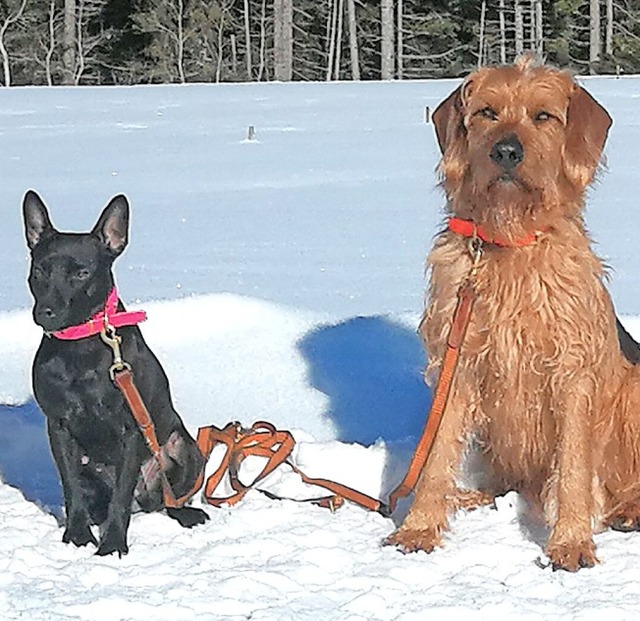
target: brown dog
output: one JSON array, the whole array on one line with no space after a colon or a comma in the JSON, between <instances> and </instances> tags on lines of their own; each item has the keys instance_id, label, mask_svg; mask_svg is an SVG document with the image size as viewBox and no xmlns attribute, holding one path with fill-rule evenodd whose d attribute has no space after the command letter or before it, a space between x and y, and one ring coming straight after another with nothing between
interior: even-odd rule
<instances>
[{"instance_id":1,"label":"brown dog","mask_svg":"<svg viewBox=\"0 0 640 621\"><path fill-rule=\"evenodd\" d=\"M440 544L451 513L457 508L477 506L511 489L540 504L551 529L546 551L555 569L576 570L597 563L592 532L610 526L623 530L640 529L640 369L621 355L612 303L603 284L604 267L591 249L582 214L585 191L597 169L611 121L606 111L566 73L522 59L513 66L479 69L436 109L433 118L443 156L440 166L450 216L449 227L439 234L429 257L431 295L420 329L429 355L428 378L438 375L460 285L470 273L472 262L468 236L474 232L484 240L474 282L477 296L448 406L432 452L419 480L410 512L388 541L406 551L430 551ZM490 484L477 493L458 489L456 479L470 437L478 442L490 466Z\"/></svg>"}]
</instances>

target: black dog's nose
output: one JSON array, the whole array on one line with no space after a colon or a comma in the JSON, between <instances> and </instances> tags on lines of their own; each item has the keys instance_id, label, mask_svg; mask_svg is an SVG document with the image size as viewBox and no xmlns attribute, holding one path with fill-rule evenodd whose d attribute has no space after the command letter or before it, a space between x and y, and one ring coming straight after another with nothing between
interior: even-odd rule
<instances>
[{"instance_id":1,"label":"black dog's nose","mask_svg":"<svg viewBox=\"0 0 640 621\"><path fill-rule=\"evenodd\" d=\"M56 313L52 308L48 307L36 307L34 314L34 318L37 324L40 325L46 329L50 327L51 323L56 317Z\"/></svg>"},{"instance_id":2,"label":"black dog's nose","mask_svg":"<svg viewBox=\"0 0 640 621\"><path fill-rule=\"evenodd\" d=\"M521 143L515 134L511 134L505 138L495 143L491 151L490 156L495 163L506 171L510 171L517 167L524 159L524 149Z\"/></svg>"}]
</instances>

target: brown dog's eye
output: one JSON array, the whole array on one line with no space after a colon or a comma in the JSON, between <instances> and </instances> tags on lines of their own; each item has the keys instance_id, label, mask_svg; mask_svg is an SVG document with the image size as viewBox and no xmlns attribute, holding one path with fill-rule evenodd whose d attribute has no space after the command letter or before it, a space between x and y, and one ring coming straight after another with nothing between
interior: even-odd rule
<instances>
[{"instance_id":1,"label":"brown dog's eye","mask_svg":"<svg viewBox=\"0 0 640 621\"><path fill-rule=\"evenodd\" d=\"M488 106L480 110L475 113L474 116L479 116L483 118L486 118L493 121L497 120L498 116L496 112Z\"/></svg>"},{"instance_id":2,"label":"brown dog's eye","mask_svg":"<svg viewBox=\"0 0 640 621\"><path fill-rule=\"evenodd\" d=\"M540 111L535 115L534 120L537 122L542 122L550 120L555 117L551 114L545 111Z\"/></svg>"}]
</instances>

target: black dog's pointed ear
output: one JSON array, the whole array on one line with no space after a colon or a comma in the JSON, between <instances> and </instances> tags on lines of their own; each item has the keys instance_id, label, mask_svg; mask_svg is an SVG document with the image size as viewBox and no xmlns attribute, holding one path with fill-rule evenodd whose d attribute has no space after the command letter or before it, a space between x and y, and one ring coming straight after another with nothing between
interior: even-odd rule
<instances>
[{"instance_id":1,"label":"black dog's pointed ear","mask_svg":"<svg viewBox=\"0 0 640 621\"><path fill-rule=\"evenodd\" d=\"M565 149L565 160L571 178L585 187L591 182L601 158L612 120L607 111L582 87L577 85L570 99L567 114Z\"/></svg>"},{"instance_id":2,"label":"black dog's pointed ear","mask_svg":"<svg viewBox=\"0 0 640 621\"><path fill-rule=\"evenodd\" d=\"M26 240L29 248L33 250L43 238L55 232L50 220L47 208L38 194L34 190L29 190L25 195L23 202L23 212Z\"/></svg>"},{"instance_id":3,"label":"black dog's pointed ear","mask_svg":"<svg viewBox=\"0 0 640 621\"><path fill-rule=\"evenodd\" d=\"M125 248L128 242L129 206L127 199L124 195L118 195L112 199L103 211L92 231L114 256L118 256Z\"/></svg>"},{"instance_id":4,"label":"black dog's pointed ear","mask_svg":"<svg viewBox=\"0 0 640 621\"><path fill-rule=\"evenodd\" d=\"M462 92L466 84L459 87L452 93L437 107L432 116L437 138L438 144L443 155L449 146L465 133L465 129L463 124L462 105Z\"/></svg>"}]
</instances>

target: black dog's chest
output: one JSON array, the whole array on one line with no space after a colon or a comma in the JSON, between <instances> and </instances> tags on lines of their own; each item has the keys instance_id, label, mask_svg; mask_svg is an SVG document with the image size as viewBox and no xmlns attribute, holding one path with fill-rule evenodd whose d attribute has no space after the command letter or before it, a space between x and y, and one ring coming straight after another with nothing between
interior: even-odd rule
<instances>
[{"instance_id":1,"label":"black dog's chest","mask_svg":"<svg viewBox=\"0 0 640 621\"><path fill-rule=\"evenodd\" d=\"M66 427L88 454L100 459L104 463L110 463L109 453L122 444L124 438L136 425L119 391L109 378L110 353L107 347L100 343L82 343L76 344L60 343L44 338L34 362L33 377L35 397L51 424L59 424Z\"/></svg>"}]
</instances>

